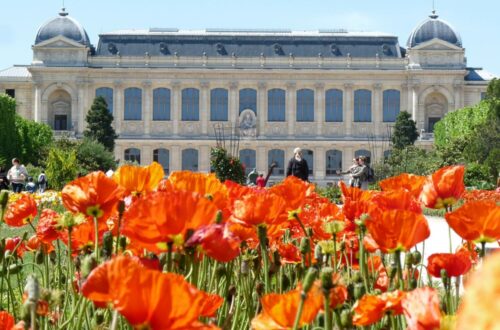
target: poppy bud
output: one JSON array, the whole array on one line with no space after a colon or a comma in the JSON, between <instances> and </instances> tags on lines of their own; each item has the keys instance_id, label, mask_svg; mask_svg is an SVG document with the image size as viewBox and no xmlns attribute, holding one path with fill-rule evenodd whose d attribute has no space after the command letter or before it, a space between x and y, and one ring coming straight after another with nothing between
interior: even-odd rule
<instances>
[{"instance_id":1,"label":"poppy bud","mask_svg":"<svg viewBox=\"0 0 500 330\"><path fill-rule=\"evenodd\" d=\"M340 246L339 248L341 252L344 252L346 247L345 241L341 241L343 242L340 242Z\"/></svg>"},{"instance_id":2,"label":"poppy bud","mask_svg":"<svg viewBox=\"0 0 500 330\"><path fill-rule=\"evenodd\" d=\"M265 286L262 282L258 282L256 286L256 291L258 295L258 296L262 296L262 295L264 292Z\"/></svg>"},{"instance_id":3,"label":"poppy bud","mask_svg":"<svg viewBox=\"0 0 500 330\"><path fill-rule=\"evenodd\" d=\"M249 272L249 265L247 260L242 260L240 271L241 274L243 275L247 275Z\"/></svg>"},{"instance_id":4,"label":"poppy bud","mask_svg":"<svg viewBox=\"0 0 500 330\"><path fill-rule=\"evenodd\" d=\"M389 276L389 277L392 281L395 277L397 273L397 267L392 266L388 266L390 267L387 267L387 272Z\"/></svg>"},{"instance_id":5,"label":"poppy bud","mask_svg":"<svg viewBox=\"0 0 500 330\"><path fill-rule=\"evenodd\" d=\"M9 191L7 190L1 190L0 195L0 211L2 215L2 219L0 219L0 221L3 221L3 215L8 203Z\"/></svg>"},{"instance_id":6,"label":"poppy bud","mask_svg":"<svg viewBox=\"0 0 500 330\"><path fill-rule=\"evenodd\" d=\"M8 269L9 274L11 274L11 275L19 273L19 272L22 268L22 266L17 264L13 264L9 266Z\"/></svg>"},{"instance_id":7,"label":"poppy bud","mask_svg":"<svg viewBox=\"0 0 500 330\"><path fill-rule=\"evenodd\" d=\"M410 287L409 289L411 290L416 289L418 284L417 279L413 278L411 278L410 281Z\"/></svg>"},{"instance_id":8,"label":"poppy bud","mask_svg":"<svg viewBox=\"0 0 500 330\"><path fill-rule=\"evenodd\" d=\"M36 251L35 256L35 263L38 264L42 264L44 261L44 254L42 249L40 249Z\"/></svg>"},{"instance_id":9,"label":"poppy bud","mask_svg":"<svg viewBox=\"0 0 500 330\"><path fill-rule=\"evenodd\" d=\"M411 252L407 252L405 255L405 266L409 268L412 266L413 261L413 257Z\"/></svg>"},{"instance_id":10,"label":"poppy bud","mask_svg":"<svg viewBox=\"0 0 500 330\"><path fill-rule=\"evenodd\" d=\"M82 268L81 273L83 279L86 279L91 272L96 266L97 268L97 263L95 257L91 255L89 255L84 257L81 268Z\"/></svg>"},{"instance_id":11,"label":"poppy bud","mask_svg":"<svg viewBox=\"0 0 500 330\"><path fill-rule=\"evenodd\" d=\"M220 211L217 211L215 222L218 224L222 223L223 219L223 215L222 211L218 210Z\"/></svg>"},{"instance_id":12,"label":"poppy bud","mask_svg":"<svg viewBox=\"0 0 500 330\"><path fill-rule=\"evenodd\" d=\"M259 241L261 244L265 243L266 247L268 242L267 237L267 227L266 229L265 225L260 225L258 226L257 227L257 232L259 240Z\"/></svg>"},{"instance_id":13,"label":"poppy bud","mask_svg":"<svg viewBox=\"0 0 500 330\"><path fill-rule=\"evenodd\" d=\"M283 291L288 291L289 287L290 289L290 284L291 284L290 280L286 275L282 275L281 278L281 286Z\"/></svg>"},{"instance_id":14,"label":"poppy bud","mask_svg":"<svg viewBox=\"0 0 500 330\"><path fill-rule=\"evenodd\" d=\"M124 236L120 236L120 239L118 243L119 243L119 246L122 251L126 249L127 243L127 238Z\"/></svg>"},{"instance_id":15,"label":"poppy bud","mask_svg":"<svg viewBox=\"0 0 500 330\"><path fill-rule=\"evenodd\" d=\"M276 250L275 252L274 250L273 257L274 265L275 265L279 268L281 265L281 258L279 253L280 252Z\"/></svg>"},{"instance_id":16,"label":"poppy bud","mask_svg":"<svg viewBox=\"0 0 500 330\"><path fill-rule=\"evenodd\" d=\"M310 267L305 277L303 285L303 293L307 294L311 288L317 276L318 271L317 270L316 268Z\"/></svg>"},{"instance_id":17,"label":"poppy bud","mask_svg":"<svg viewBox=\"0 0 500 330\"><path fill-rule=\"evenodd\" d=\"M340 322L343 328L350 328L351 326L352 317L351 312L347 309L343 309L340 315Z\"/></svg>"},{"instance_id":18,"label":"poppy bud","mask_svg":"<svg viewBox=\"0 0 500 330\"><path fill-rule=\"evenodd\" d=\"M95 321L97 325L103 324L104 320L105 320L105 316L104 314L105 310L103 309L96 309L95 314L94 312Z\"/></svg>"},{"instance_id":19,"label":"poppy bud","mask_svg":"<svg viewBox=\"0 0 500 330\"><path fill-rule=\"evenodd\" d=\"M360 283L362 282L362 278L360 272L358 271L353 271L352 274L352 281L355 283Z\"/></svg>"},{"instance_id":20,"label":"poppy bud","mask_svg":"<svg viewBox=\"0 0 500 330\"><path fill-rule=\"evenodd\" d=\"M302 255L303 254L307 254L311 251L310 242L309 238L305 237L303 237L300 243L300 245L299 249Z\"/></svg>"},{"instance_id":21,"label":"poppy bud","mask_svg":"<svg viewBox=\"0 0 500 330\"><path fill-rule=\"evenodd\" d=\"M444 269L441 269L440 273L442 281L446 288L447 285L448 287L449 281L449 279L446 269L442 268Z\"/></svg>"},{"instance_id":22,"label":"poppy bud","mask_svg":"<svg viewBox=\"0 0 500 330\"><path fill-rule=\"evenodd\" d=\"M74 259L74 263L76 271L80 271L81 265L81 257L79 256Z\"/></svg>"},{"instance_id":23,"label":"poppy bud","mask_svg":"<svg viewBox=\"0 0 500 330\"><path fill-rule=\"evenodd\" d=\"M321 246L317 244L315 247L314 253L315 259L319 262L317 263L321 263L321 262L323 258L322 250Z\"/></svg>"},{"instance_id":24,"label":"poppy bud","mask_svg":"<svg viewBox=\"0 0 500 330\"><path fill-rule=\"evenodd\" d=\"M418 251L414 251L412 254L412 261L413 265L418 265L421 261L422 256L420 252Z\"/></svg>"},{"instance_id":25,"label":"poppy bud","mask_svg":"<svg viewBox=\"0 0 500 330\"><path fill-rule=\"evenodd\" d=\"M226 276L227 272L226 273L226 269L223 265L219 265L216 269L216 279L221 279L221 278Z\"/></svg>"},{"instance_id":26,"label":"poppy bud","mask_svg":"<svg viewBox=\"0 0 500 330\"><path fill-rule=\"evenodd\" d=\"M312 237L313 235L313 229L309 227L307 228L306 229L306 234L308 237Z\"/></svg>"},{"instance_id":27,"label":"poppy bud","mask_svg":"<svg viewBox=\"0 0 500 330\"><path fill-rule=\"evenodd\" d=\"M332 267L324 267L321 271L321 282L324 292L329 292L333 287L333 278L332 280L333 273L334 271Z\"/></svg>"},{"instance_id":28,"label":"poppy bud","mask_svg":"<svg viewBox=\"0 0 500 330\"><path fill-rule=\"evenodd\" d=\"M49 258L51 262L51 263L55 264L57 259L57 255L55 251L51 251L49 254Z\"/></svg>"},{"instance_id":29,"label":"poppy bud","mask_svg":"<svg viewBox=\"0 0 500 330\"><path fill-rule=\"evenodd\" d=\"M103 243L102 248L103 256L105 259L109 259L112 255L113 247L113 237L111 232L109 231L108 231L104 233L103 238Z\"/></svg>"},{"instance_id":30,"label":"poppy bud","mask_svg":"<svg viewBox=\"0 0 500 330\"><path fill-rule=\"evenodd\" d=\"M278 272L279 270L279 266L275 266L277 265L273 263L271 263L269 269L268 275L271 276L272 276Z\"/></svg>"},{"instance_id":31,"label":"poppy bud","mask_svg":"<svg viewBox=\"0 0 500 330\"><path fill-rule=\"evenodd\" d=\"M362 283L356 283L354 286L354 297L356 300L361 298L365 293L365 291L364 287Z\"/></svg>"},{"instance_id":32,"label":"poppy bud","mask_svg":"<svg viewBox=\"0 0 500 330\"><path fill-rule=\"evenodd\" d=\"M117 210L118 208L119 217L121 218L123 216L125 209L125 202L122 200L121 199L118 203Z\"/></svg>"}]
</instances>

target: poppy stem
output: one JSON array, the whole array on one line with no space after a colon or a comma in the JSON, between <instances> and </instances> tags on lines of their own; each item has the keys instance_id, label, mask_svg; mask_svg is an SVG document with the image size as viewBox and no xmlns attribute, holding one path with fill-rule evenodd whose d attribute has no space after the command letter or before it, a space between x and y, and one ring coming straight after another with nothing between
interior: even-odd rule
<instances>
[{"instance_id":1,"label":"poppy stem","mask_svg":"<svg viewBox=\"0 0 500 330\"><path fill-rule=\"evenodd\" d=\"M486 247L485 248L486 242L482 241L484 242L481 242L481 246L480 257L483 258L485 257Z\"/></svg>"},{"instance_id":2,"label":"poppy stem","mask_svg":"<svg viewBox=\"0 0 500 330\"><path fill-rule=\"evenodd\" d=\"M401 263L401 252L402 251L399 250L395 251L395 259L397 267L398 283L400 290L404 290L404 286L403 279Z\"/></svg>"},{"instance_id":3,"label":"poppy stem","mask_svg":"<svg viewBox=\"0 0 500 330\"><path fill-rule=\"evenodd\" d=\"M329 292L327 291L325 291L324 296L324 302L325 322L325 330L329 330L333 329L332 318L332 313L330 309L330 301Z\"/></svg>"},{"instance_id":4,"label":"poppy stem","mask_svg":"<svg viewBox=\"0 0 500 330\"><path fill-rule=\"evenodd\" d=\"M265 226L261 225L257 227L258 234L261 250L261 255L263 262L264 268L264 272L263 277L264 275L265 292L266 294L270 292L269 273L269 262L267 252L267 230Z\"/></svg>"},{"instance_id":5,"label":"poppy stem","mask_svg":"<svg viewBox=\"0 0 500 330\"><path fill-rule=\"evenodd\" d=\"M337 270L337 234L335 233L333 233L333 244L334 248L333 259L333 267L335 273Z\"/></svg>"},{"instance_id":6,"label":"poppy stem","mask_svg":"<svg viewBox=\"0 0 500 330\"><path fill-rule=\"evenodd\" d=\"M297 330L299 325L300 319L303 311L305 299L306 299L307 295L305 292L302 292L301 294L301 298L299 306L295 319L293 327L293 330Z\"/></svg>"},{"instance_id":7,"label":"poppy stem","mask_svg":"<svg viewBox=\"0 0 500 330\"><path fill-rule=\"evenodd\" d=\"M94 247L96 257L96 261L98 265L100 257L99 254L100 254L99 247L99 237L98 226L98 222L97 217L93 217L94 227L95 244Z\"/></svg>"}]
</instances>

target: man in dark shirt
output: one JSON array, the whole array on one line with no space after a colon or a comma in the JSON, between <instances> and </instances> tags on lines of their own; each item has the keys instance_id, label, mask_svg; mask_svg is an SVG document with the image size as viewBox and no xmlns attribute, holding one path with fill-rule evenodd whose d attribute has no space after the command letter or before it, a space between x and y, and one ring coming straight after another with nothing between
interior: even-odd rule
<instances>
[{"instance_id":1,"label":"man in dark shirt","mask_svg":"<svg viewBox=\"0 0 500 330\"><path fill-rule=\"evenodd\" d=\"M307 162L302 156L302 150L299 148L295 148L294 151L294 157L289 161L287 169L287 176L293 175L305 181L308 181L309 170Z\"/></svg>"}]
</instances>

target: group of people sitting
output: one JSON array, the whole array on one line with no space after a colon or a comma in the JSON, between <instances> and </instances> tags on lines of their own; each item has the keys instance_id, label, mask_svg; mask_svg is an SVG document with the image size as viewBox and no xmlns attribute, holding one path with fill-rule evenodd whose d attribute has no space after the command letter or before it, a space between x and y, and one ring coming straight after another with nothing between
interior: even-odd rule
<instances>
[{"instance_id":1,"label":"group of people sitting","mask_svg":"<svg viewBox=\"0 0 500 330\"><path fill-rule=\"evenodd\" d=\"M37 190L42 193L46 190L47 186L47 179L45 174L43 170L39 175L35 184L33 177L29 176L28 172L25 166L21 164L19 158L13 158L12 161L12 167L6 172L0 167L0 190L7 190L12 189L13 192L18 193L25 191L33 193Z\"/></svg>"}]
</instances>

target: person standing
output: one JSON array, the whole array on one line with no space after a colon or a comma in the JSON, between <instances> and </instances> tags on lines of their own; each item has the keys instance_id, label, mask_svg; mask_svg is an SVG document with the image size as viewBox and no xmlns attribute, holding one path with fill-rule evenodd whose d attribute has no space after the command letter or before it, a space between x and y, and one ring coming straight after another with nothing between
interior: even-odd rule
<instances>
[{"instance_id":1,"label":"person standing","mask_svg":"<svg viewBox=\"0 0 500 330\"><path fill-rule=\"evenodd\" d=\"M14 158L12 161L13 166L11 168L8 172L7 178L11 182L13 191L16 193L18 193L22 191L24 187L24 184L27 178L28 178L28 174L26 169L23 164L22 166L18 158Z\"/></svg>"},{"instance_id":2,"label":"person standing","mask_svg":"<svg viewBox=\"0 0 500 330\"><path fill-rule=\"evenodd\" d=\"M47 187L47 178L45 173L43 169L42 170L38 177L37 181L38 185L38 189L40 193L44 193Z\"/></svg>"},{"instance_id":3,"label":"person standing","mask_svg":"<svg viewBox=\"0 0 500 330\"><path fill-rule=\"evenodd\" d=\"M306 160L302 157L302 152L301 148L295 148L294 151L294 157L289 161L287 169L287 174L285 175L289 176L292 175L301 179L305 181L308 181L309 171L308 165Z\"/></svg>"},{"instance_id":4,"label":"person standing","mask_svg":"<svg viewBox=\"0 0 500 330\"><path fill-rule=\"evenodd\" d=\"M264 188L266 185L266 179L264 178L262 173L261 173L256 180L256 185L261 188Z\"/></svg>"},{"instance_id":5,"label":"person standing","mask_svg":"<svg viewBox=\"0 0 500 330\"><path fill-rule=\"evenodd\" d=\"M353 173L358 169L359 165L359 160L358 158L354 158L353 160L353 164L351 166L348 170L344 172L338 171L337 173L341 175L349 174L349 185L350 187L354 187L354 179L352 176Z\"/></svg>"},{"instance_id":6,"label":"person standing","mask_svg":"<svg viewBox=\"0 0 500 330\"><path fill-rule=\"evenodd\" d=\"M365 156L361 156L358 158L358 162L359 166L355 168L351 176L353 180L352 186L355 187L359 188L363 190L366 190L368 185L367 179L368 173L368 168L366 165L366 158Z\"/></svg>"}]
</instances>

